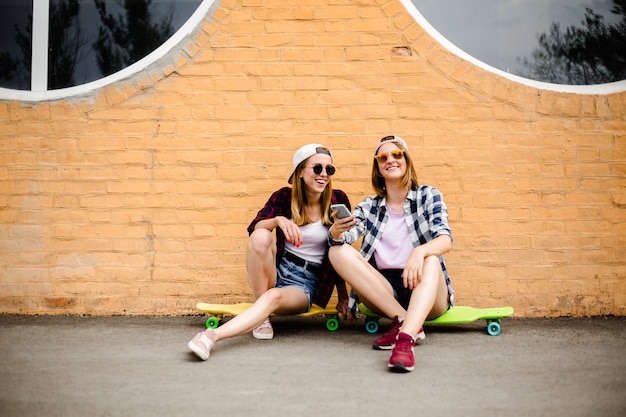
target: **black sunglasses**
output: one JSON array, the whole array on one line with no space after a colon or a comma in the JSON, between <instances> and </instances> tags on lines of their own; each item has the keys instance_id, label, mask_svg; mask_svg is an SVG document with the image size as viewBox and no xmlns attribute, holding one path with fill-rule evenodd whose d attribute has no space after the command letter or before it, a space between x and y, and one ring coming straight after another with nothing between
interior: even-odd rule
<instances>
[{"instance_id":1,"label":"black sunglasses","mask_svg":"<svg viewBox=\"0 0 626 417\"><path fill-rule=\"evenodd\" d=\"M320 164L316 164L314 165L309 167L313 169L313 172L317 175L321 174L324 169L325 169L327 175L330 176L334 175L334 174L336 170L334 166L332 165L323 166Z\"/></svg>"}]
</instances>

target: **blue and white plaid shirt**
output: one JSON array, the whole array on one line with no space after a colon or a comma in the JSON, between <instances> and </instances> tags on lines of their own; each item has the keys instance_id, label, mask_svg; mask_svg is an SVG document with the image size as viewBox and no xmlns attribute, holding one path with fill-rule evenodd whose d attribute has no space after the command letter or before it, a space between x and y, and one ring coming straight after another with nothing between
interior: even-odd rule
<instances>
[{"instance_id":1,"label":"blue and white plaid shirt","mask_svg":"<svg viewBox=\"0 0 626 417\"><path fill-rule=\"evenodd\" d=\"M409 234L414 248L430 241L441 235L449 235L452 240L452 233L448 224L448 212L441 193L438 189L427 185L423 185L418 188L414 188L410 190L404 203L404 218L409 230ZM343 233L342 238L348 245L355 242L363 235L363 240L360 253L368 261L372 257L380 241L386 225L389 219L385 198L376 196L366 198L358 204L352 213L357 221L357 225L350 230ZM453 291L443 256L439 258L450 296L450 302L453 303Z\"/></svg>"}]
</instances>

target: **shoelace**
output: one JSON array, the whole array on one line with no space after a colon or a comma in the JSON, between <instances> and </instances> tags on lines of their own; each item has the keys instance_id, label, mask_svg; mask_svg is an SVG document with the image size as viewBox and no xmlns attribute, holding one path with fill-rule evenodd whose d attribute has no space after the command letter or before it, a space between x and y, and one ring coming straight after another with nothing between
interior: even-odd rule
<instances>
[{"instance_id":1,"label":"shoelace","mask_svg":"<svg viewBox=\"0 0 626 417\"><path fill-rule=\"evenodd\" d=\"M405 340L407 339L402 339L398 338L396 341L395 346L396 351L409 352L413 349L414 341L413 339Z\"/></svg>"},{"instance_id":2,"label":"shoelace","mask_svg":"<svg viewBox=\"0 0 626 417\"><path fill-rule=\"evenodd\" d=\"M203 334L199 340L201 342L205 345L206 349L210 349L214 342L204 334Z\"/></svg>"},{"instance_id":3,"label":"shoelace","mask_svg":"<svg viewBox=\"0 0 626 417\"><path fill-rule=\"evenodd\" d=\"M263 328L267 328L271 327L271 323L270 323L269 319L266 319L259 327L259 329Z\"/></svg>"}]
</instances>

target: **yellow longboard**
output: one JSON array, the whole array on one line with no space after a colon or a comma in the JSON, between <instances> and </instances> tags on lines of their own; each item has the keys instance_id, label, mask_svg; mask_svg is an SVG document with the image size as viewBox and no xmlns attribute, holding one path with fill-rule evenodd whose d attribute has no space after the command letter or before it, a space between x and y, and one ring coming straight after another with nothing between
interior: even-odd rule
<instances>
[{"instance_id":1,"label":"yellow longboard","mask_svg":"<svg viewBox=\"0 0 626 417\"><path fill-rule=\"evenodd\" d=\"M198 303L195 307L211 316L205 322L207 328L212 328L214 329L218 327L224 316L237 316L252 306L252 303L222 304ZM326 324L326 328L331 331L337 330L339 326L338 311L334 308L323 308L314 304L308 312L300 313L295 315L303 317L318 316L322 315L327 317Z\"/></svg>"},{"instance_id":2,"label":"yellow longboard","mask_svg":"<svg viewBox=\"0 0 626 417\"><path fill-rule=\"evenodd\" d=\"M428 320L423 324L428 325L451 324L469 323L483 319L487 321L487 331L489 335L496 336L501 332L501 323L500 319L511 316L514 312L513 307L477 308L466 306L453 306L444 314L432 320ZM368 332L373 333L378 332L378 320L381 316L371 311L364 304L359 304L359 310L366 318L366 328Z\"/></svg>"}]
</instances>

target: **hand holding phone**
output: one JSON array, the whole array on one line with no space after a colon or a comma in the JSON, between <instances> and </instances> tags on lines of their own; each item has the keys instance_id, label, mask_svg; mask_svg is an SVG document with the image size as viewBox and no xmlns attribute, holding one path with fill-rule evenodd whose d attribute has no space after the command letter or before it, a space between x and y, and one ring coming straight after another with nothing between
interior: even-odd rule
<instances>
[{"instance_id":1,"label":"hand holding phone","mask_svg":"<svg viewBox=\"0 0 626 417\"><path fill-rule=\"evenodd\" d=\"M338 210L337 218L341 219L344 218L351 216L351 212L350 211L345 204L334 204L330 206L332 212Z\"/></svg>"}]
</instances>

